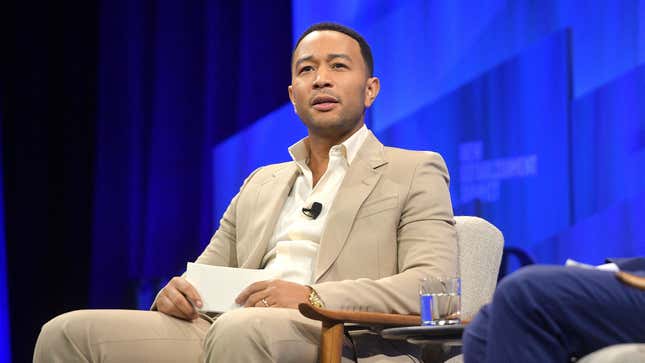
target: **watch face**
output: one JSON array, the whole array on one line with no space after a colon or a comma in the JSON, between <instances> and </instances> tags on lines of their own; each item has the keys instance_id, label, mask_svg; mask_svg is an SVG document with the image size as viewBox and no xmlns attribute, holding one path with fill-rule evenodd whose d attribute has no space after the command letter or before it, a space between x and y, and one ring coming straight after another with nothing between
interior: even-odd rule
<instances>
[{"instance_id":1,"label":"watch face","mask_svg":"<svg viewBox=\"0 0 645 363\"><path fill-rule=\"evenodd\" d=\"M309 296L309 301L311 305L318 308L322 308L323 306L322 300L320 298L317 293L313 290L312 291Z\"/></svg>"}]
</instances>

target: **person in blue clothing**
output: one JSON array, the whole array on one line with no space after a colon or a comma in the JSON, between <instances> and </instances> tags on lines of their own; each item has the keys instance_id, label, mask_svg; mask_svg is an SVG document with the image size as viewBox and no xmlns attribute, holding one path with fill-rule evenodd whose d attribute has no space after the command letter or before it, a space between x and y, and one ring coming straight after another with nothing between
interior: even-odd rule
<instances>
[{"instance_id":1,"label":"person in blue clothing","mask_svg":"<svg viewBox=\"0 0 645 363\"><path fill-rule=\"evenodd\" d=\"M614 272L574 267L533 265L524 268L508 276L500 282L491 303L482 308L465 330L463 338L464 363L491 362L499 363L508 362L568 362L607 346L623 343L645 343L645 286L632 286L621 281ZM615 261L622 270L638 276L645 276L645 258Z\"/></svg>"}]
</instances>

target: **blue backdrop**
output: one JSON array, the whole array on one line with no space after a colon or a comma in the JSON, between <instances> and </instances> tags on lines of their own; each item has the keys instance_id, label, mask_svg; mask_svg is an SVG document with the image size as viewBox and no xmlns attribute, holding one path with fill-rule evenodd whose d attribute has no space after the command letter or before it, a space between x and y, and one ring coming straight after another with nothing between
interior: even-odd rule
<instances>
[{"instance_id":1,"label":"blue backdrop","mask_svg":"<svg viewBox=\"0 0 645 363\"><path fill-rule=\"evenodd\" d=\"M566 1L449 1L443 2L409 1L403 2L346 0L322 4L306 1L293 2L294 38L312 22L331 20L348 24L363 33L374 49L376 73L382 80L382 91L368 116L368 124L385 144L415 149L436 150L444 155L452 175L451 192L457 214L477 214L493 222L504 232L507 245L523 248L540 263L562 263L568 257L599 264L604 257L645 254L645 227L639 222L645 215L645 112L644 99L645 45L645 1ZM214 217L219 217L244 178L255 166L289 159L284 147L306 133L286 104L214 148L213 174L223 176L214 186Z\"/></svg>"},{"instance_id":2,"label":"blue backdrop","mask_svg":"<svg viewBox=\"0 0 645 363\"><path fill-rule=\"evenodd\" d=\"M337 21L359 30L371 45L383 90L368 113L367 124L386 145L437 151L444 155L451 174L451 191L456 214L480 215L497 225L506 236L506 244L526 251L539 263L562 263L568 257L599 264L605 256L645 255L645 45L645 0L556 0L424 1L420 0L238 1L113 0L97 2L98 38L96 93L96 114L91 213L91 265L88 307L147 308L157 290L200 252L219 223L219 218L249 172L263 164L288 160L287 147L307 133L288 103L287 88L290 82L290 52L299 34L313 22ZM3 210L0 202L0 363L9 343Z\"/></svg>"}]
</instances>

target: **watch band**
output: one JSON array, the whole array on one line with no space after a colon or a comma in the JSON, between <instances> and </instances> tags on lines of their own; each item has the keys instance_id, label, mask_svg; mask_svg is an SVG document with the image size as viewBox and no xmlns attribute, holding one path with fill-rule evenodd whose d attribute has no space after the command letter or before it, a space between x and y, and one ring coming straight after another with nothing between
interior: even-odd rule
<instances>
[{"instance_id":1,"label":"watch band","mask_svg":"<svg viewBox=\"0 0 645 363\"><path fill-rule=\"evenodd\" d=\"M321 308L325 306L322 300L316 291L311 286L307 286L309 287L311 291L308 298L309 303L313 306L317 308Z\"/></svg>"}]
</instances>

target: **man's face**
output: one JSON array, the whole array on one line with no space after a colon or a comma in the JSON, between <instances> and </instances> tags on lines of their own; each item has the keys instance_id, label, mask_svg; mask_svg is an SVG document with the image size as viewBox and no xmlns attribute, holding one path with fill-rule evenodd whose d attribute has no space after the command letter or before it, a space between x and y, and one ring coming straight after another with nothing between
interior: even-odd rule
<instances>
[{"instance_id":1,"label":"man's face","mask_svg":"<svg viewBox=\"0 0 645 363\"><path fill-rule=\"evenodd\" d=\"M364 110L372 104L379 90L379 82L377 78L368 76L367 68L360 52L360 47L357 41L342 33L334 31L314 31L306 36L298 46L294 53L292 68L292 83L289 87L289 95L296 112L308 128L310 134L335 137L348 135L362 126Z\"/></svg>"}]
</instances>

